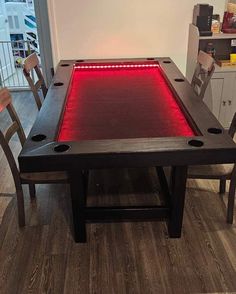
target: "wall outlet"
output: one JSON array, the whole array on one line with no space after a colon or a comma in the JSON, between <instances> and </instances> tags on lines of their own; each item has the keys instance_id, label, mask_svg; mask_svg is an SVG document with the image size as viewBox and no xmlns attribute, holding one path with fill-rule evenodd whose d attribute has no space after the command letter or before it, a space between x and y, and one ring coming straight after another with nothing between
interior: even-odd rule
<instances>
[{"instance_id":1,"label":"wall outlet","mask_svg":"<svg viewBox=\"0 0 236 294\"><path fill-rule=\"evenodd\" d=\"M236 46L236 39L232 39L231 42L231 46L233 46L231 47Z\"/></svg>"}]
</instances>

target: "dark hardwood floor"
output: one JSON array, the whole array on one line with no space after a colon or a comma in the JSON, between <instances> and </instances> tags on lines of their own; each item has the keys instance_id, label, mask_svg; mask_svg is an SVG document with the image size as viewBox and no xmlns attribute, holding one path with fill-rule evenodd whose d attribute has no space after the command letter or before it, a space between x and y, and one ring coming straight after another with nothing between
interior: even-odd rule
<instances>
[{"instance_id":1,"label":"dark hardwood floor","mask_svg":"<svg viewBox=\"0 0 236 294\"><path fill-rule=\"evenodd\" d=\"M88 243L84 244L78 244L74 243L71 231L71 211L69 189L66 185L37 185L37 199L30 203L27 186L25 187L26 213L26 226L20 230L17 223L16 202L13 181L4 157L0 149L0 218L2 222L0 226L0 294L44 293L119 294L132 293L136 294L163 293L236 293L236 225L226 224L226 209L225 204L227 194L220 198L217 192L218 186L216 182L204 180L199 181L189 180L187 190L182 239L168 239L166 224L161 222L149 222L94 224L87 224ZM156 202L159 191L158 180L154 169L136 169L92 171L89 178L89 204L98 205L109 203L121 204L152 204ZM36 106L30 93L13 94L14 102L27 134L37 114ZM12 144L16 155L20 148L16 137L14 137ZM0 126L7 122L7 116L0 114Z\"/></svg>"}]
</instances>

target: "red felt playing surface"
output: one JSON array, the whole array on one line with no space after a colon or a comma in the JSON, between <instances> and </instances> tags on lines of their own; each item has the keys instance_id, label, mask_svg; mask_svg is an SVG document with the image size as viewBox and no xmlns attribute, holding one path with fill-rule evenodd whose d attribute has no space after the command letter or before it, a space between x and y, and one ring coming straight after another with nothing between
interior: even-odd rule
<instances>
[{"instance_id":1,"label":"red felt playing surface","mask_svg":"<svg viewBox=\"0 0 236 294\"><path fill-rule=\"evenodd\" d=\"M161 73L159 67L141 68L112 68L108 69L100 68L92 68L88 69L75 68L69 93L67 99L64 113L58 135L58 141L73 141L86 140L140 138L155 137L194 136L195 134L187 121L167 83Z\"/></svg>"}]
</instances>

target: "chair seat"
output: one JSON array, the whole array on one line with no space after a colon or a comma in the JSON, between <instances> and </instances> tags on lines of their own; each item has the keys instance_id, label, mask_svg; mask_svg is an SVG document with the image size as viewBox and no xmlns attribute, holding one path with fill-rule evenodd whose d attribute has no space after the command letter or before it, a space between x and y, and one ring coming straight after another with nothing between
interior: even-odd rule
<instances>
[{"instance_id":1,"label":"chair seat","mask_svg":"<svg viewBox=\"0 0 236 294\"><path fill-rule=\"evenodd\" d=\"M21 172L20 177L23 183L29 183L29 182L41 184L39 183L50 183L62 181L62 182L66 182L69 178L67 173L63 171L57 171L55 172L48 172L30 173L22 173Z\"/></svg>"},{"instance_id":2,"label":"chair seat","mask_svg":"<svg viewBox=\"0 0 236 294\"><path fill-rule=\"evenodd\" d=\"M220 177L224 177L229 180L234 166L234 164L216 164L214 165L205 165L189 166L188 171L188 178L200 178L205 179L203 178L210 179L219 179Z\"/></svg>"}]
</instances>

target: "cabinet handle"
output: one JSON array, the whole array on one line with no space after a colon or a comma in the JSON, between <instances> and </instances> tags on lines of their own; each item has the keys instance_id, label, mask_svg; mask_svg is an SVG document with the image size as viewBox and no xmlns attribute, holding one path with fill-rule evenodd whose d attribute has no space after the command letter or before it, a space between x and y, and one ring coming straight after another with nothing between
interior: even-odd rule
<instances>
[{"instance_id":1,"label":"cabinet handle","mask_svg":"<svg viewBox=\"0 0 236 294\"><path fill-rule=\"evenodd\" d=\"M228 104L229 106L233 103L232 102L231 100L228 100Z\"/></svg>"},{"instance_id":2,"label":"cabinet handle","mask_svg":"<svg viewBox=\"0 0 236 294\"><path fill-rule=\"evenodd\" d=\"M222 103L224 107L226 105L226 101L224 101Z\"/></svg>"}]
</instances>

